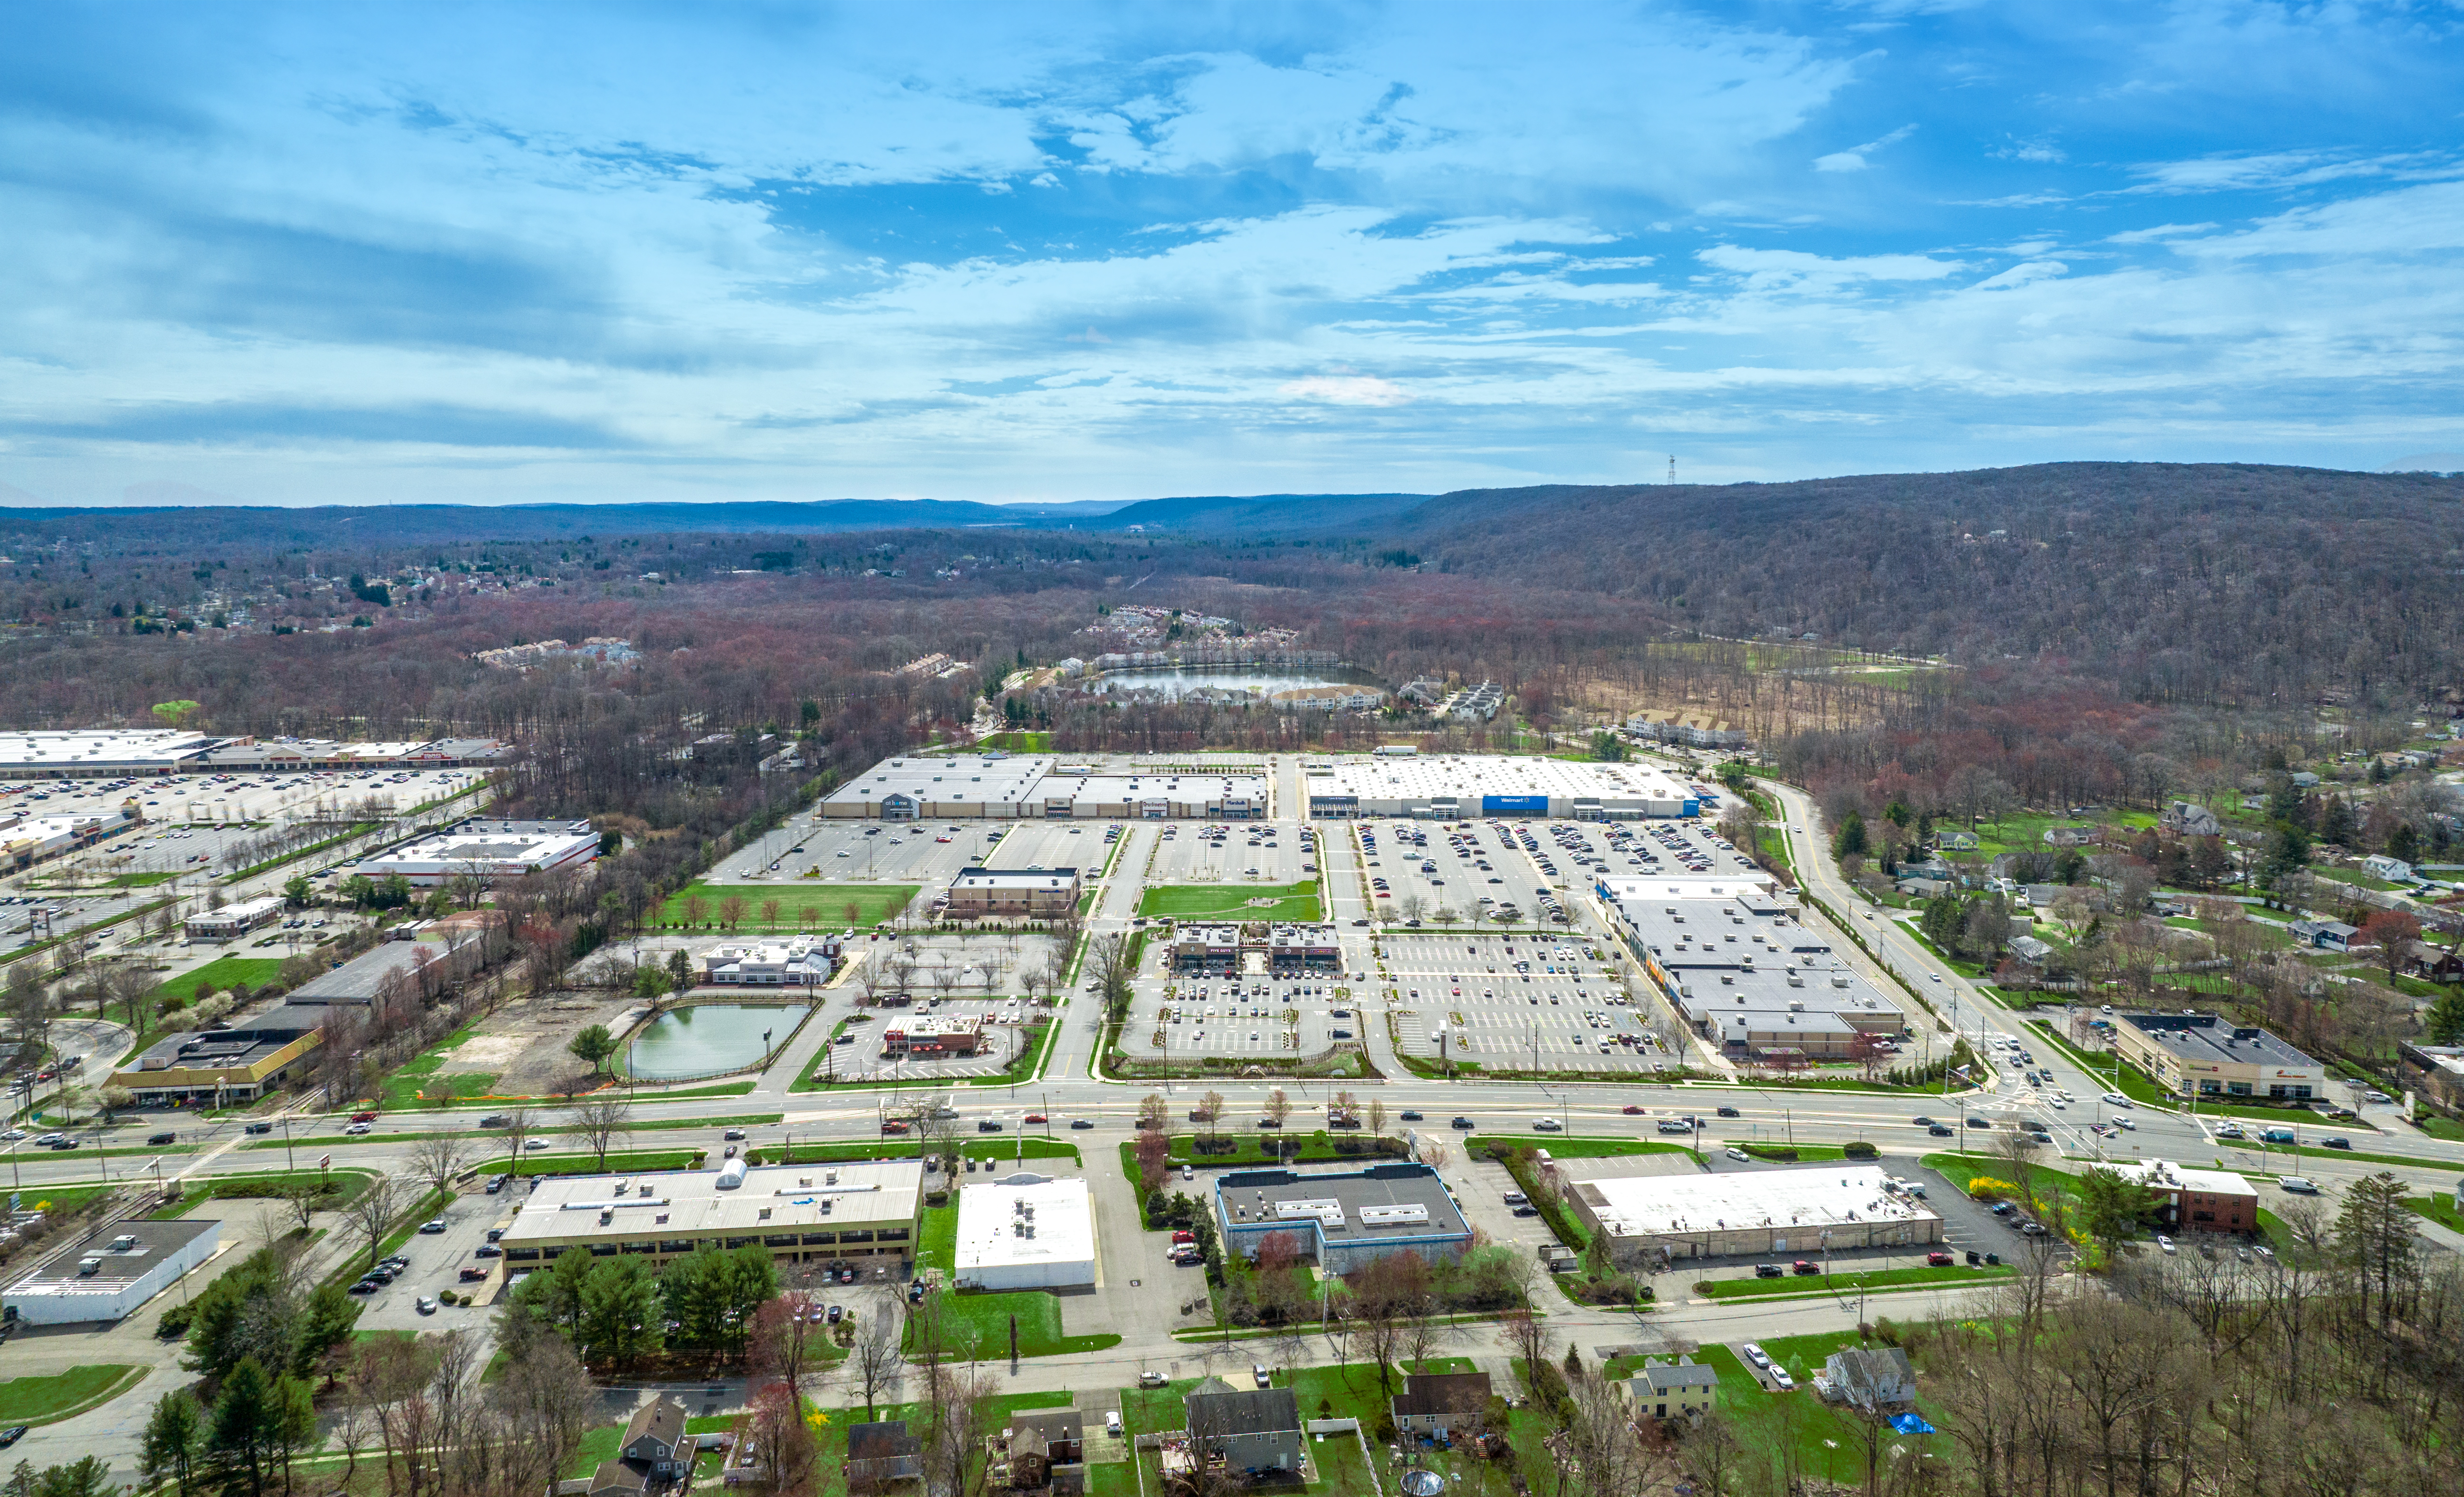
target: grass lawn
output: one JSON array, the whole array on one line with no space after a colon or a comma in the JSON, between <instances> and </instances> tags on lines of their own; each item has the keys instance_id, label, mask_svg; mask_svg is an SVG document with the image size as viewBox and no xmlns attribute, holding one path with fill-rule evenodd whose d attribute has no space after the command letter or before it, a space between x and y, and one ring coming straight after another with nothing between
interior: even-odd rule
<instances>
[{"instance_id":1,"label":"grass lawn","mask_svg":"<svg viewBox=\"0 0 2464 1497\"><path fill-rule=\"evenodd\" d=\"M1472 1141L1479 1146L1497 1145L1546 1149L1554 1159L1626 1156L1669 1153L1696 1156L1689 1147L1658 1140L1577 1137L1559 1134L1515 1135L1478 1134Z\"/></svg>"},{"instance_id":2,"label":"grass lawn","mask_svg":"<svg viewBox=\"0 0 2464 1497\"><path fill-rule=\"evenodd\" d=\"M1175 1134L1170 1140L1169 1161L1176 1166L1185 1163L1216 1168L1266 1164L1301 1162L1353 1161L1363 1166L1400 1156L1375 1154L1365 1147L1357 1154L1340 1153L1335 1146L1337 1137L1366 1139L1365 1134L1331 1134L1322 1130L1308 1134L1291 1133L1279 1137L1274 1133L1256 1134L1227 1130L1220 1137L1238 1146L1228 1151L1198 1154L1195 1134ZM1125 1142L1119 1146L1125 1162L1133 1158L1133 1143Z\"/></svg>"},{"instance_id":3,"label":"grass lawn","mask_svg":"<svg viewBox=\"0 0 2464 1497\"><path fill-rule=\"evenodd\" d=\"M293 1174L275 1173L216 1177L187 1185L181 1200L152 1212L147 1220L171 1220L187 1215L214 1200L276 1198L293 1179L315 1180L320 1172L305 1169ZM357 1199L374 1177L370 1171L343 1169L324 1173L331 1188L325 1199L318 1202L319 1209L338 1209Z\"/></svg>"},{"instance_id":4,"label":"grass lawn","mask_svg":"<svg viewBox=\"0 0 2464 1497\"><path fill-rule=\"evenodd\" d=\"M1122 1340L1117 1334L1065 1335L1060 1298L1044 1289L994 1293L944 1292L938 1298L946 1340L963 1355L970 1353L986 1361L1008 1356L1011 1319L1016 1318L1019 1354L1023 1357L1077 1354L1109 1349ZM913 1321L910 1321L909 1342L912 1350Z\"/></svg>"},{"instance_id":5,"label":"grass lawn","mask_svg":"<svg viewBox=\"0 0 2464 1497\"><path fill-rule=\"evenodd\" d=\"M1702 1297L1714 1300L1746 1299L1777 1295L1825 1293L1910 1287L1964 1284L2009 1276L2013 1267L1970 1267L1954 1266L1943 1267L1925 1266L1820 1276L1791 1276L1780 1279L1749 1279L1711 1281L1696 1289Z\"/></svg>"},{"instance_id":6,"label":"grass lawn","mask_svg":"<svg viewBox=\"0 0 2464 1497\"><path fill-rule=\"evenodd\" d=\"M0 1425L43 1423L61 1420L105 1401L144 1376L146 1369L127 1364L100 1364L74 1368L56 1375L20 1377L0 1382Z\"/></svg>"},{"instance_id":7,"label":"grass lawn","mask_svg":"<svg viewBox=\"0 0 2464 1497\"><path fill-rule=\"evenodd\" d=\"M1312 879L1286 886L1257 885L1178 885L1151 887L1143 892L1137 912L1144 915L1192 919L1250 920L1316 922L1321 919L1317 881Z\"/></svg>"},{"instance_id":8,"label":"grass lawn","mask_svg":"<svg viewBox=\"0 0 2464 1497\"><path fill-rule=\"evenodd\" d=\"M916 1264L919 1274L926 1268L938 1266L945 1276L955 1272L955 1243L958 1213L956 1204L925 1208L921 1211L917 1244Z\"/></svg>"},{"instance_id":9,"label":"grass lawn","mask_svg":"<svg viewBox=\"0 0 2464 1497\"><path fill-rule=\"evenodd\" d=\"M23 1187L12 1193L21 1196L24 1209L47 1212L75 1210L99 1196L121 1189L126 1182L122 1180L107 1184Z\"/></svg>"},{"instance_id":10,"label":"grass lawn","mask_svg":"<svg viewBox=\"0 0 2464 1497\"><path fill-rule=\"evenodd\" d=\"M1759 1158L1780 1162L1822 1162L1843 1160L1846 1156L1843 1147L1825 1145L1789 1145L1782 1143L1749 1143L1739 1146L1745 1153Z\"/></svg>"},{"instance_id":11,"label":"grass lawn","mask_svg":"<svg viewBox=\"0 0 2464 1497\"><path fill-rule=\"evenodd\" d=\"M187 996L192 1004L212 993L226 990L243 982L253 988L273 980L279 972L281 959L224 956L195 970L165 980L156 990L159 995L180 994Z\"/></svg>"},{"instance_id":12,"label":"grass lawn","mask_svg":"<svg viewBox=\"0 0 2464 1497\"><path fill-rule=\"evenodd\" d=\"M1719 1406L1732 1422L1744 1449L1776 1464L1791 1458L1804 1476L1861 1489L1865 1482L1867 1452L1860 1421L1823 1403L1811 1387L1812 1376L1831 1353L1859 1343L1852 1332L1762 1339L1758 1344L1796 1380L1796 1392L1767 1393L1727 1346L1707 1346L1695 1355L1712 1367L1719 1377ZM1892 1447L1947 1458L1954 1446L1947 1434L1903 1436L1883 1428L1882 1459L1888 1463ZM1921 1397L1918 1407L1929 1422L1941 1427L1943 1415Z\"/></svg>"},{"instance_id":13,"label":"grass lawn","mask_svg":"<svg viewBox=\"0 0 2464 1497\"><path fill-rule=\"evenodd\" d=\"M686 920L686 900L696 897L704 900L703 922L718 921L720 901L737 895L747 901L741 930L798 931L800 913L808 908L814 912L814 927L868 926L893 917L913 901L920 885L823 883L783 877L774 883L711 884L697 881L670 896L653 919L660 924L679 924ZM760 906L771 898L781 902L778 923L764 927Z\"/></svg>"},{"instance_id":14,"label":"grass lawn","mask_svg":"<svg viewBox=\"0 0 2464 1497\"><path fill-rule=\"evenodd\" d=\"M473 1072L443 1076L436 1074L450 1053L475 1033L475 1024L463 1029L403 1066L382 1083L380 1107L392 1110L414 1110L422 1106L442 1105L489 1096L497 1073Z\"/></svg>"},{"instance_id":15,"label":"grass lawn","mask_svg":"<svg viewBox=\"0 0 2464 1497\"><path fill-rule=\"evenodd\" d=\"M2415 1126L2426 1136L2450 1141L2464 1141L2464 1124L2441 1114L2426 1113L2415 1121Z\"/></svg>"},{"instance_id":16,"label":"grass lawn","mask_svg":"<svg viewBox=\"0 0 2464 1497\"><path fill-rule=\"evenodd\" d=\"M148 872L122 873L115 876L108 881L107 887L118 888L139 888L149 887L180 877L180 871L175 870L165 870Z\"/></svg>"},{"instance_id":17,"label":"grass lawn","mask_svg":"<svg viewBox=\"0 0 2464 1497\"><path fill-rule=\"evenodd\" d=\"M2403 1202L2406 1208L2428 1220L2435 1222L2459 1234L2464 1234L2464 1215L2455 1210L2453 1193L2408 1198Z\"/></svg>"},{"instance_id":18,"label":"grass lawn","mask_svg":"<svg viewBox=\"0 0 2464 1497\"><path fill-rule=\"evenodd\" d=\"M979 740L979 747L1002 750L1013 753L1051 753L1052 734L1048 731L1013 730L990 735Z\"/></svg>"},{"instance_id":19,"label":"grass lawn","mask_svg":"<svg viewBox=\"0 0 2464 1497\"><path fill-rule=\"evenodd\" d=\"M673 1151L610 1152L606 1156L605 1171L601 1170L597 1155L545 1152L524 1155L516 1173L520 1176L638 1172L692 1168L705 1151ZM477 1165L479 1174L506 1174L509 1162L506 1157L495 1157Z\"/></svg>"}]
</instances>

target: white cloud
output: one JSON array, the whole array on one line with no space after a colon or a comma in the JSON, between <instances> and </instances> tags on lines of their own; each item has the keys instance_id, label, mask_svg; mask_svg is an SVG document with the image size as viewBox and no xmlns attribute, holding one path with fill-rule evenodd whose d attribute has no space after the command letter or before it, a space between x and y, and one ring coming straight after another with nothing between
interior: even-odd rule
<instances>
[{"instance_id":1,"label":"white cloud","mask_svg":"<svg viewBox=\"0 0 2464 1497\"><path fill-rule=\"evenodd\" d=\"M2166 224L2145 229L2123 231L2107 236L2106 242L2120 244L2134 244L2155 242L2197 235L2217 229L2217 225L2211 221L2194 224Z\"/></svg>"},{"instance_id":2,"label":"white cloud","mask_svg":"<svg viewBox=\"0 0 2464 1497\"><path fill-rule=\"evenodd\" d=\"M2036 260L2023 263L1975 284L1974 290L2001 290L2013 289L2039 280L2067 275L2068 266L2058 260Z\"/></svg>"},{"instance_id":3,"label":"white cloud","mask_svg":"<svg viewBox=\"0 0 2464 1497\"><path fill-rule=\"evenodd\" d=\"M1412 397L1402 387L1383 379L1357 375L1307 376L1279 385L1279 393L1293 399L1350 406L1393 407L1407 404Z\"/></svg>"},{"instance_id":4,"label":"white cloud","mask_svg":"<svg viewBox=\"0 0 2464 1497\"><path fill-rule=\"evenodd\" d=\"M1942 279L1966 267L1962 260L1942 260L1919 254L1891 254L1830 258L1805 252L1722 245L1701 251L1697 257L1705 264L1742 275L1749 290L1833 290L1862 282L1905 282Z\"/></svg>"},{"instance_id":5,"label":"white cloud","mask_svg":"<svg viewBox=\"0 0 2464 1497\"><path fill-rule=\"evenodd\" d=\"M1826 172L1862 171L1868 168L1867 156L1905 139L1914 133L1916 125L1907 123L1870 143L1816 158L1815 162L1815 170Z\"/></svg>"}]
</instances>

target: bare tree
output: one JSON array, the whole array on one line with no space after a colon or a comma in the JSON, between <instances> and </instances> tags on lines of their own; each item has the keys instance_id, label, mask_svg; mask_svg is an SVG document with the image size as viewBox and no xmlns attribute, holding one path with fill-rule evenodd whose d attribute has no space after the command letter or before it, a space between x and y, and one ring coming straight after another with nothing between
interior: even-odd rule
<instances>
[{"instance_id":1,"label":"bare tree","mask_svg":"<svg viewBox=\"0 0 2464 1497\"><path fill-rule=\"evenodd\" d=\"M399 1190L393 1178L380 1175L369 1180L366 1186L347 1206L346 1215L350 1227L366 1244L370 1267L375 1266L381 1248L402 1208Z\"/></svg>"},{"instance_id":2,"label":"bare tree","mask_svg":"<svg viewBox=\"0 0 2464 1497\"><path fill-rule=\"evenodd\" d=\"M517 1104L509 1109L505 1115L507 1120L505 1128L509 1148L508 1176L517 1172L519 1158L533 1128L534 1119L531 1110L527 1106Z\"/></svg>"},{"instance_id":3,"label":"bare tree","mask_svg":"<svg viewBox=\"0 0 2464 1497\"><path fill-rule=\"evenodd\" d=\"M1271 1090L1265 1107L1265 1112L1280 1127L1288 1116L1292 1109L1290 1099L1283 1089L1278 1088Z\"/></svg>"},{"instance_id":4,"label":"bare tree","mask_svg":"<svg viewBox=\"0 0 2464 1497\"><path fill-rule=\"evenodd\" d=\"M630 1103L619 1095L604 1094L582 1099L573 1106L573 1113L584 1141L595 1152L599 1168L604 1171L611 1145L616 1138L628 1133L631 1116Z\"/></svg>"},{"instance_id":5,"label":"bare tree","mask_svg":"<svg viewBox=\"0 0 2464 1497\"><path fill-rule=\"evenodd\" d=\"M904 1372L904 1359L899 1347L899 1306L894 1296L885 1291L875 1296L871 1304L856 1308L859 1318L847 1354L840 1368L847 1393L863 1398L869 1421L875 1418L876 1402L896 1393Z\"/></svg>"},{"instance_id":6,"label":"bare tree","mask_svg":"<svg viewBox=\"0 0 2464 1497\"><path fill-rule=\"evenodd\" d=\"M424 1135L412 1145L410 1156L413 1175L428 1184L433 1194L448 1195L454 1177L461 1174L469 1161L463 1142L444 1134Z\"/></svg>"}]
</instances>

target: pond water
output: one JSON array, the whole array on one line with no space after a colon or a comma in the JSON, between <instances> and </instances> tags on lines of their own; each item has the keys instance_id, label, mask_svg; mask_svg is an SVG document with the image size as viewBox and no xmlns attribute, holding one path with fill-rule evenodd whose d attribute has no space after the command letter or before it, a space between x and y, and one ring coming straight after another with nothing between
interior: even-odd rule
<instances>
[{"instance_id":1,"label":"pond water","mask_svg":"<svg viewBox=\"0 0 2464 1497\"><path fill-rule=\"evenodd\" d=\"M757 1005L701 1003L664 1012L639 1032L628 1049L627 1066L635 1077L648 1081L677 1079L748 1068L759 1063L764 1052L763 1032L771 1031L773 1045L783 1045L808 1011L808 1004Z\"/></svg>"},{"instance_id":2,"label":"pond water","mask_svg":"<svg viewBox=\"0 0 2464 1497\"><path fill-rule=\"evenodd\" d=\"M1160 670L1110 671L1092 683L1095 692L1121 694L1147 694L1174 700L1202 691L1247 693L1260 698L1287 689L1338 685L1373 686L1378 684L1375 674L1348 668L1326 668L1277 670L1200 669L1182 671Z\"/></svg>"}]
</instances>

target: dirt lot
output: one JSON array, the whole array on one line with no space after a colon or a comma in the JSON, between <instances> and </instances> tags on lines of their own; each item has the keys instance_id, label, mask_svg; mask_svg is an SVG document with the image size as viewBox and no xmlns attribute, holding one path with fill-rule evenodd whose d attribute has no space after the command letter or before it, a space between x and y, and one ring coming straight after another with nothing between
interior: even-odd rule
<instances>
[{"instance_id":1,"label":"dirt lot","mask_svg":"<svg viewBox=\"0 0 2464 1497\"><path fill-rule=\"evenodd\" d=\"M491 1090L504 1096L554 1095L581 1083L590 1069L566 1050L575 1033L594 1023L616 1028L620 1018L639 1004L629 995L566 990L511 1002L480 1021L473 1035L445 1054L437 1074L493 1073L498 1077Z\"/></svg>"}]
</instances>

